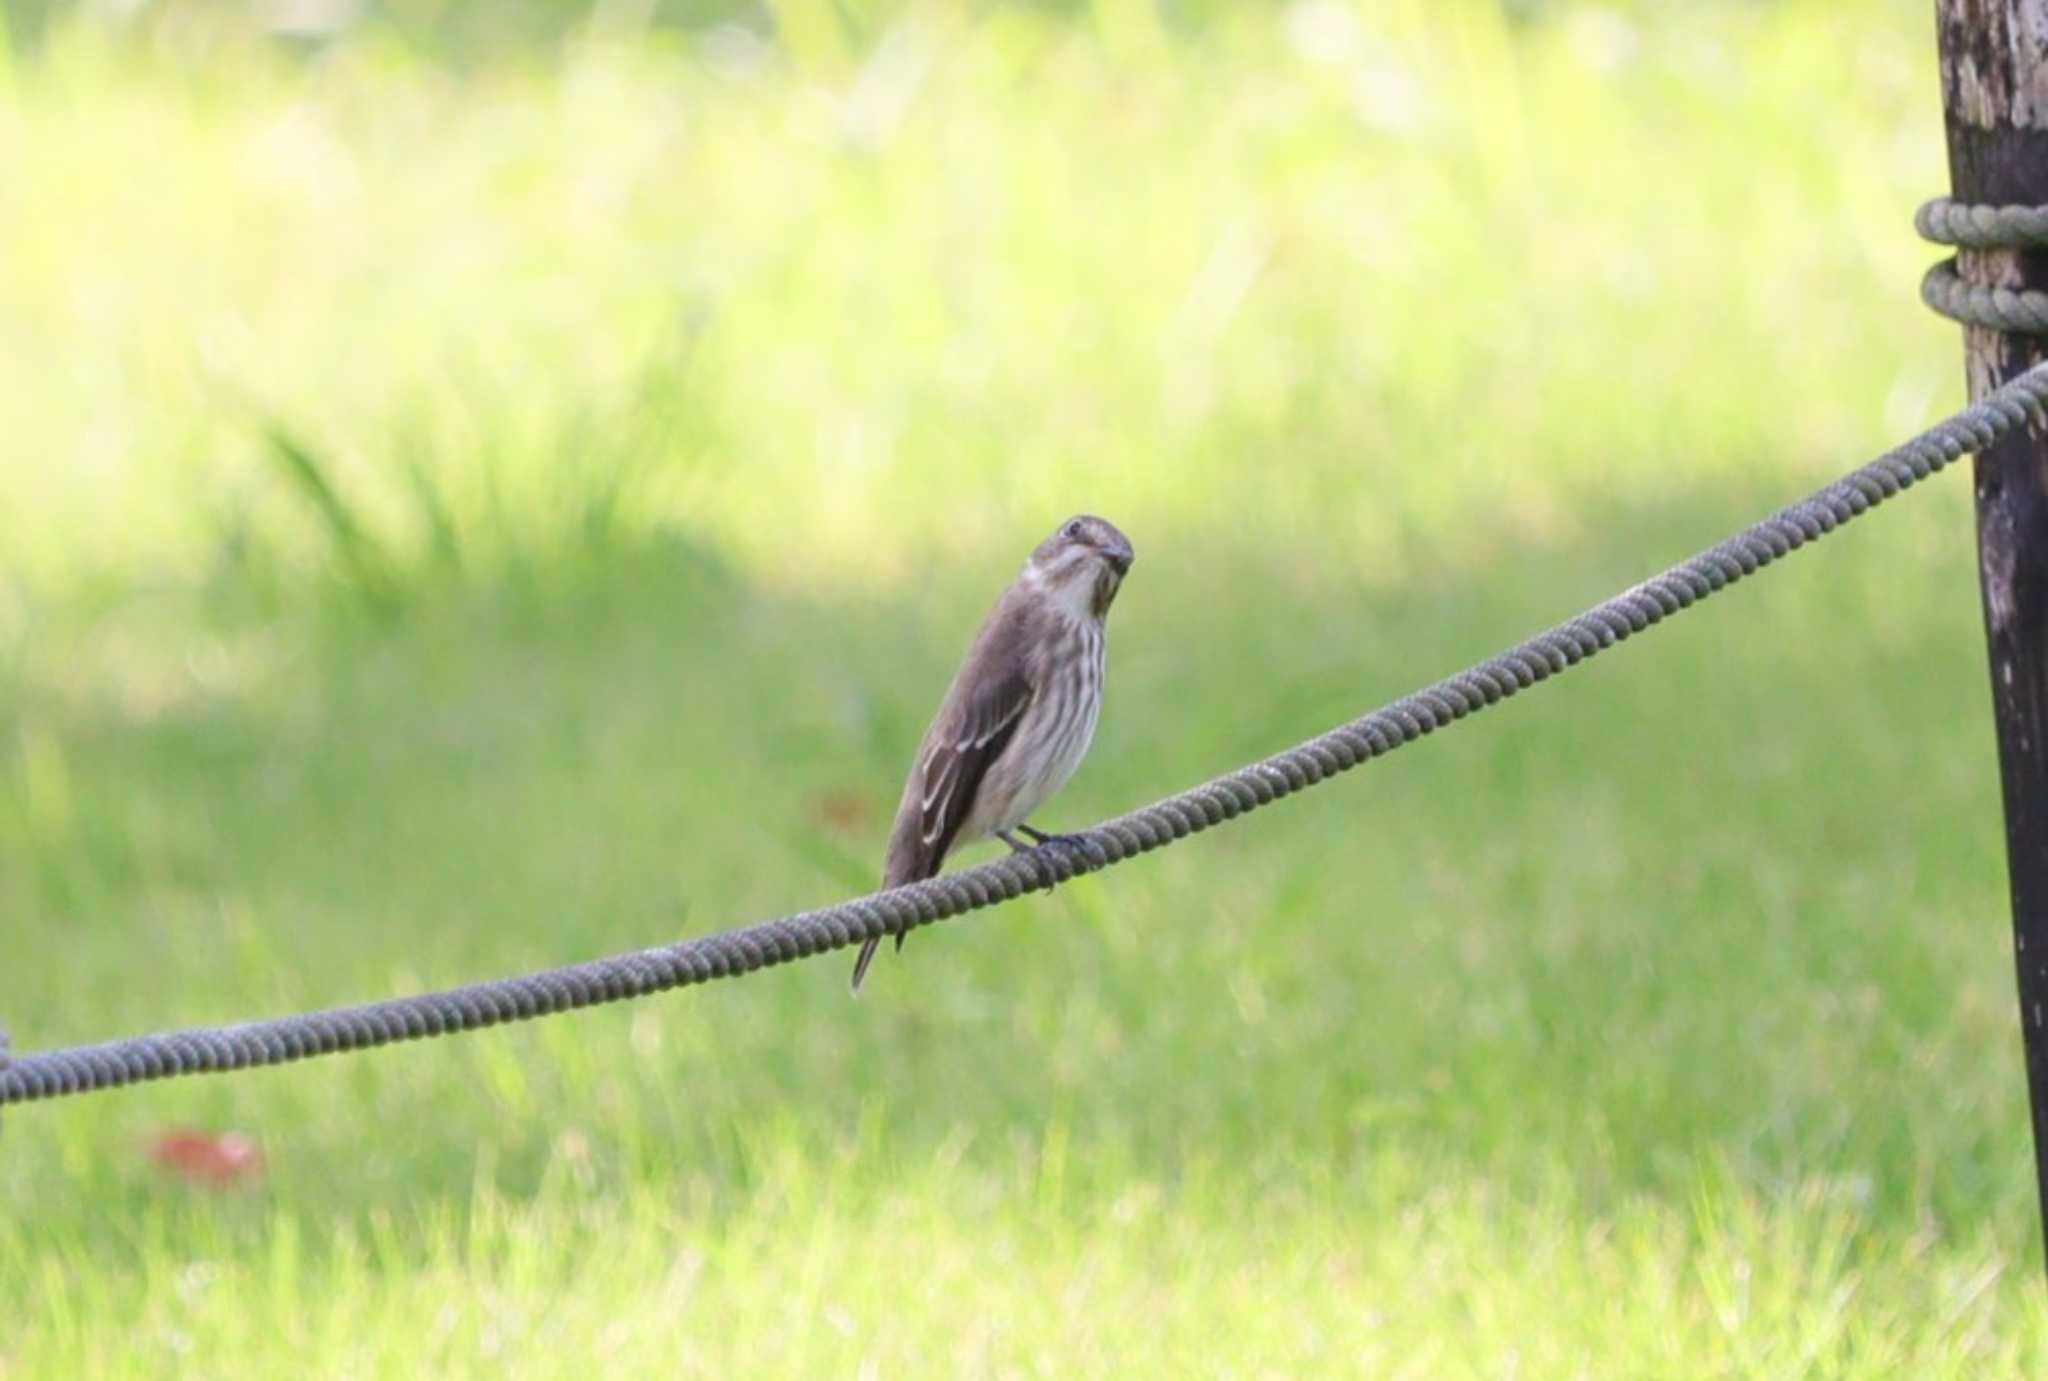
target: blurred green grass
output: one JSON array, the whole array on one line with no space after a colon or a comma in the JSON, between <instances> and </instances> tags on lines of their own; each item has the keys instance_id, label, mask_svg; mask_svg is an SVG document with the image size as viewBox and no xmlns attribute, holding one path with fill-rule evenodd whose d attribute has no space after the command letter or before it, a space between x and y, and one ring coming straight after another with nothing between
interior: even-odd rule
<instances>
[{"instance_id":1,"label":"blurred green grass","mask_svg":"<svg viewBox=\"0 0 2048 1381\"><path fill-rule=\"evenodd\" d=\"M1960 400L1957 340L1915 303L1910 206L1944 184L1930 27L1919 10L1308 4L1158 22L1145 6L872 9L865 30L780 6L778 40L602 9L560 41L450 60L395 18L290 47L202 10L54 21L0 71L0 1014L26 1049L408 991L663 941L835 898L870 880L904 760L974 620L1041 530L1077 507L1115 515L1142 554L1115 618L1112 699L1097 750L1052 825L1134 805L1371 707L1609 593L1843 469ZM2048 1353L1965 483L1948 478L1610 660L1311 797L1053 896L922 934L850 1004L837 959L516 1031L9 1111L0 1150L0 1375L807 1373L1966 1376L2038 1374ZM252 1131L271 1159L262 1187L215 1197L166 1183L141 1152L168 1125Z\"/></svg>"}]
</instances>

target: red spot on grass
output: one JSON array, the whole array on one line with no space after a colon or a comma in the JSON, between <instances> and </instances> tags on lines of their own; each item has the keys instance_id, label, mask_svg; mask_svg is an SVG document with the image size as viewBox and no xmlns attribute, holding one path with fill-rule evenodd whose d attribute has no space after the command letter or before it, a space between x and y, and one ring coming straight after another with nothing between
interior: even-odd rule
<instances>
[{"instance_id":1,"label":"red spot on grass","mask_svg":"<svg viewBox=\"0 0 2048 1381\"><path fill-rule=\"evenodd\" d=\"M854 788L836 788L817 793L809 801L809 813L812 821L820 826L841 834L856 835L866 830L875 819L877 814L875 798L868 792Z\"/></svg>"},{"instance_id":2,"label":"red spot on grass","mask_svg":"<svg viewBox=\"0 0 2048 1381\"><path fill-rule=\"evenodd\" d=\"M160 1136L149 1146L149 1159L183 1182L215 1190L253 1183L261 1178L265 1167L264 1155L254 1139L239 1133L212 1134L192 1131L173 1131Z\"/></svg>"}]
</instances>

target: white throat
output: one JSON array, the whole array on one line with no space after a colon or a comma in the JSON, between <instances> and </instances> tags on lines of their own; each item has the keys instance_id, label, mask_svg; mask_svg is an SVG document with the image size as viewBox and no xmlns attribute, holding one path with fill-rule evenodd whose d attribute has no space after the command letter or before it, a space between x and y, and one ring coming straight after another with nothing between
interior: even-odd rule
<instances>
[{"instance_id":1,"label":"white throat","mask_svg":"<svg viewBox=\"0 0 2048 1381\"><path fill-rule=\"evenodd\" d=\"M1061 613L1077 621L1094 621L1094 572L1085 568L1071 572L1064 580L1056 580L1034 562L1025 567L1022 579L1027 586L1042 593L1051 605Z\"/></svg>"}]
</instances>

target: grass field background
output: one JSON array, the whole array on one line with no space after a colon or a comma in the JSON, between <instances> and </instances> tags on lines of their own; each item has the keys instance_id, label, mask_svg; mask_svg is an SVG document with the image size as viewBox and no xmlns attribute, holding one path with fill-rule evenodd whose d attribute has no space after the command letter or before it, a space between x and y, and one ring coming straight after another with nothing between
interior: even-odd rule
<instances>
[{"instance_id":1,"label":"grass field background","mask_svg":"<svg viewBox=\"0 0 2048 1381\"><path fill-rule=\"evenodd\" d=\"M1946 186L1930 17L1921 4L1246 6L805 5L765 11L555 7L13 7L0 73L0 1015L24 1050L415 991L704 933L871 887L905 761L976 619L1044 530L1081 508L1116 518L1141 554L1113 618L1111 700L1091 762L1040 825L1078 827L1292 742L1501 648L1817 485L1961 402L1958 333L1917 305L1912 205ZM1966 1377L2042 1375L2048 1351L1966 480L1952 475L1578 675L1306 797L1102 877L919 935L850 1002L841 955L706 989L449 1041L8 1110L0 1140L0 1376L1187 1375ZM173 1127L256 1137L268 1172L225 1193L179 1183L145 1154Z\"/></svg>"}]
</instances>

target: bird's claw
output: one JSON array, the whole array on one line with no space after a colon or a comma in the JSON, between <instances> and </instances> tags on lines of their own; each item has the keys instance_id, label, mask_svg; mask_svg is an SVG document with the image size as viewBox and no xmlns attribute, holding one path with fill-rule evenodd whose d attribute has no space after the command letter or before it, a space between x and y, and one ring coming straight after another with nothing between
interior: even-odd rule
<instances>
[{"instance_id":1,"label":"bird's claw","mask_svg":"<svg viewBox=\"0 0 2048 1381\"><path fill-rule=\"evenodd\" d=\"M1091 852L1089 840L1084 835L1046 833L1021 824L1016 830L1032 842L1028 845L1021 843L1008 831L999 832L998 836L1016 852L1040 852L1049 850L1067 862L1071 868L1074 863L1087 859ZM1056 875L1053 882L1047 884L1048 892L1062 879Z\"/></svg>"}]
</instances>

